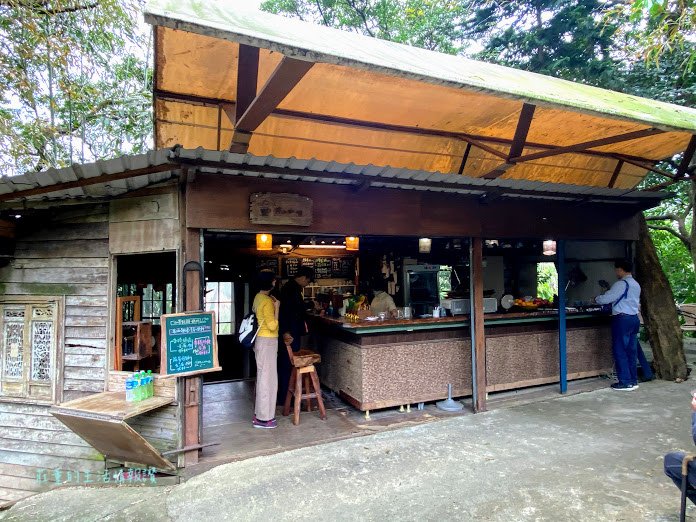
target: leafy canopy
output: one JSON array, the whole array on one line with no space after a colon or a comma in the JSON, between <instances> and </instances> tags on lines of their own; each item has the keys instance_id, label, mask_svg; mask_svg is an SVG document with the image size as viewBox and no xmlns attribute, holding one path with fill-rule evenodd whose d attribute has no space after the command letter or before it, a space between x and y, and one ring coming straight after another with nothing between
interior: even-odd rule
<instances>
[{"instance_id":1,"label":"leafy canopy","mask_svg":"<svg viewBox=\"0 0 696 522\"><path fill-rule=\"evenodd\" d=\"M137 24L141 6L138 0L0 0L0 44L4 50L0 54L0 172L5 175L62 166L78 161L87 161L145 149L152 131L151 114L151 76L146 63L148 40Z\"/></svg>"}]
</instances>

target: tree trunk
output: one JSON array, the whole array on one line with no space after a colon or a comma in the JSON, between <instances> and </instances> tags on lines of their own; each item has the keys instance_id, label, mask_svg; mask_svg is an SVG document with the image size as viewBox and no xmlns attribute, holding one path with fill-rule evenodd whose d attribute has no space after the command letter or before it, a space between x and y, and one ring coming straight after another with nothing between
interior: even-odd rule
<instances>
[{"instance_id":1,"label":"tree trunk","mask_svg":"<svg viewBox=\"0 0 696 522\"><path fill-rule=\"evenodd\" d=\"M636 250L636 264L637 278L642 286L641 301L641 307L644 324L653 351L656 374L663 379L668 380L687 379L687 369L683 346L683 338L673 293L666 276L660 264L655 247L650 236L645 217L641 213L639 237Z\"/></svg>"}]
</instances>

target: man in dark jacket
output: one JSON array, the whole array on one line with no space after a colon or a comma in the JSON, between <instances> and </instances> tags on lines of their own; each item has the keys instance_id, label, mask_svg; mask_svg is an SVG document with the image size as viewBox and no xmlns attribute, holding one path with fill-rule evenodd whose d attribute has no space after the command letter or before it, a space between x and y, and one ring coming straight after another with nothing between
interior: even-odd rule
<instances>
[{"instance_id":1,"label":"man in dark jacket","mask_svg":"<svg viewBox=\"0 0 696 522\"><path fill-rule=\"evenodd\" d=\"M680 489L682 479L681 468L685 452L672 452L665 455L664 460L664 467L665 473ZM687 497L696 505L696 462L692 462L688 464L687 489ZM691 408L692 406L692 437L696 445L696 397L692 397Z\"/></svg>"},{"instance_id":2,"label":"man in dark jacket","mask_svg":"<svg viewBox=\"0 0 696 522\"><path fill-rule=\"evenodd\" d=\"M289 357L285 345L290 344L295 352L301 349L301 337L307 333L306 314L306 308L303 295L304 289L314 278L314 273L312 269L307 267L300 267L295 278L288 281L281 290L280 295L279 325L280 343L278 354L278 404L284 404L285 399L291 374L291 367Z\"/></svg>"}]
</instances>

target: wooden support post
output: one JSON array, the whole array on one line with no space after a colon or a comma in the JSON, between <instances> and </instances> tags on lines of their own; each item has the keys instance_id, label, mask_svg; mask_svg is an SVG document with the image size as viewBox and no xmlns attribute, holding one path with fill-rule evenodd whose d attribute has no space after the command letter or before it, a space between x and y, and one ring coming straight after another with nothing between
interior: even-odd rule
<instances>
[{"instance_id":1,"label":"wooden support post","mask_svg":"<svg viewBox=\"0 0 696 522\"><path fill-rule=\"evenodd\" d=\"M558 291L559 325L559 359L560 393L565 394L567 391L567 341L566 318L566 287L567 281L565 257L565 241L559 240L556 245L557 253Z\"/></svg>"},{"instance_id":2,"label":"wooden support post","mask_svg":"<svg viewBox=\"0 0 696 522\"><path fill-rule=\"evenodd\" d=\"M201 406L202 391L201 386L201 378L197 376L184 377L184 395L182 399L184 407L184 446L195 446L200 444L199 417L199 410ZM202 275L195 272L187 272L182 276L186 278L186 301L184 305L184 311L194 311L200 308L199 300L200 290L200 285L203 284ZM193 261L201 262L200 255L200 230L186 228L184 242L184 262ZM198 463L198 448L184 453L184 465L189 466Z\"/></svg>"},{"instance_id":3,"label":"wooden support post","mask_svg":"<svg viewBox=\"0 0 696 522\"><path fill-rule=\"evenodd\" d=\"M472 366L473 400L473 409L475 413L486 411L486 359L484 321L483 288L483 257L482 252L483 240L479 238L472 238L470 252L470 270L471 318Z\"/></svg>"}]
</instances>

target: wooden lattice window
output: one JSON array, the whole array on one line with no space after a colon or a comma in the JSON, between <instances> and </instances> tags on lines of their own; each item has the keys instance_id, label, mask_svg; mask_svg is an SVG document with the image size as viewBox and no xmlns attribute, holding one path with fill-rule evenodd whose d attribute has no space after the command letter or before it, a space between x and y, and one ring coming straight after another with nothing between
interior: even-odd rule
<instances>
[{"instance_id":1,"label":"wooden lattice window","mask_svg":"<svg viewBox=\"0 0 696 522\"><path fill-rule=\"evenodd\" d=\"M54 390L55 385L57 343L59 308L59 300L46 298L32 302L0 300L0 397L12 397L51 401L55 398Z\"/></svg>"}]
</instances>

